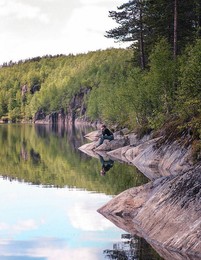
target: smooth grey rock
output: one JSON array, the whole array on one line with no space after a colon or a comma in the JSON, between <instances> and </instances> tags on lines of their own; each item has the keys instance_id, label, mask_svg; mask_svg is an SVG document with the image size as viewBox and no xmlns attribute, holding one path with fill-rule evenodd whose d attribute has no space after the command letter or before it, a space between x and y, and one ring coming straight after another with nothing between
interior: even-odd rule
<instances>
[{"instance_id":1,"label":"smooth grey rock","mask_svg":"<svg viewBox=\"0 0 201 260\"><path fill-rule=\"evenodd\" d=\"M133 234L139 234L145 238L146 240L160 249L161 248L167 251L174 251L188 255L189 258L183 258L184 259L201 259L201 168L196 169L177 176L162 177L145 185L127 190L118 195L97 211L102 214L116 225L121 228ZM170 259L183 259L181 258L172 258ZM165 259L169 260L170 258L165 258Z\"/></svg>"}]
</instances>

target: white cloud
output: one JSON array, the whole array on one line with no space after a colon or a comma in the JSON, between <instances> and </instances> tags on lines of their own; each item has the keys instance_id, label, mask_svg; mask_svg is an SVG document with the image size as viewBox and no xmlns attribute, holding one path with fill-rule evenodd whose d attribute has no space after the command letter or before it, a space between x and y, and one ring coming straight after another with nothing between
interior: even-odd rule
<instances>
[{"instance_id":1,"label":"white cloud","mask_svg":"<svg viewBox=\"0 0 201 260\"><path fill-rule=\"evenodd\" d=\"M80 3L84 5L92 4L95 5L104 1L108 1L106 0L80 0Z\"/></svg>"},{"instance_id":2,"label":"white cloud","mask_svg":"<svg viewBox=\"0 0 201 260\"><path fill-rule=\"evenodd\" d=\"M126 1L124 0L115 0L117 1L111 0L80 0L80 3L84 5L90 4L95 5L100 4L104 4L102 3L112 6L110 5L117 6L122 3Z\"/></svg>"},{"instance_id":3,"label":"white cloud","mask_svg":"<svg viewBox=\"0 0 201 260\"><path fill-rule=\"evenodd\" d=\"M70 31L70 35L77 35L79 38L79 33L84 34L88 32L94 32L103 33L108 29L109 29L115 25L114 21L110 18L108 18L108 8L106 7L101 7L93 5L88 5L90 6L85 6L81 8L77 8L72 12L71 17L67 22L66 26L62 29L63 33L69 33Z\"/></svg>"},{"instance_id":4,"label":"white cloud","mask_svg":"<svg viewBox=\"0 0 201 260\"><path fill-rule=\"evenodd\" d=\"M74 0L73 2L64 0L59 0L58 3L52 0L37 0L33 1L29 0L0 0L0 15L1 21L0 28L1 32L0 51L0 64L11 61L16 61L49 54L54 55L58 54L81 53L114 47L127 47L129 44L115 43L113 39L104 38L104 33L117 25L108 15L109 10L114 10L124 0Z\"/></svg>"},{"instance_id":5,"label":"white cloud","mask_svg":"<svg viewBox=\"0 0 201 260\"><path fill-rule=\"evenodd\" d=\"M106 16L108 12L106 7L86 6L86 7L75 9L62 31L63 34L66 38L66 46L73 50L72 51L76 50L80 50L84 52L91 50L103 49L114 46L114 40L105 38L104 36L106 31L114 27L114 21Z\"/></svg>"},{"instance_id":6,"label":"white cloud","mask_svg":"<svg viewBox=\"0 0 201 260\"><path fill-rule=\"evenodd\" d=\"M0 4L0 17L15 17L19 19L36 19L40 21L40 22L47 23L49 22L49 20L48 16L44 13L43 14L38 6L33 6L18 2L19 1L14 0L6 1L7 0L2 0L2 1Z\"/></svg>"},{"instance_id":7,"label":"white cloud","mask_svg":"<svg viewBox=\"0 0 201 260\"><path fill-rule=\"evenodd\" d=\"M55 2L55 0L38 0L41 2Z\"/></svg>"}]
</instances>

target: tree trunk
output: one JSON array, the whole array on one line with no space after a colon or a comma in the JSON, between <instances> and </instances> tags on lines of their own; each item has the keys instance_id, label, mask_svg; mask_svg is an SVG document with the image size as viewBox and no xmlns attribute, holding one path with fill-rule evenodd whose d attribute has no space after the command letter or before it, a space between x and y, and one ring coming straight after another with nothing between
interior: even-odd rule
<instances>
[{"instance_id":1,"label":"tree trunk","mask_svg":"<svg viewBox=\"0 0 201 260\"><path fill-rule=\"evenodd\" d=\"M198 7L198 37L201 38L201 4L199 0Z\"/></svg>"},{"instance_id":2,"label":"tree trunk","mask_svg":"<svg viewBox=\"0 0 201 260\"><path fill-rule=\"evenodd\" d=\"M174 59L176 59L177 53L177 35L178 31L177 33L178 27L178 1L180 0L174 0L174 40L173 51Z\"/></svg>"},{"instance_id":3,"label":"tree trunk","mask_svg":"<svg viewBox=\"0 0 201 260\"><path fill-rule=\"evenodd\" d=\"M143 29L142 14L142 3L140 3L140 37L139 41L140 45L140 57L141 67L144 71L145 67L145 59L144 44Z\"/></svg>"}]
</instances>

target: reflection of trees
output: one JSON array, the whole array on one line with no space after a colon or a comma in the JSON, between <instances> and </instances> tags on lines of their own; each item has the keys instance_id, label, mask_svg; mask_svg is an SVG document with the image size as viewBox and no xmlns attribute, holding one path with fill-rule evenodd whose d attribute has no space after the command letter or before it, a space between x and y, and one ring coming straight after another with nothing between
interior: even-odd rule
<instances>
[{"instance_id":1,"label":"reflection of trees","mask_svg":"<svg viewBox=\"0 0 201 260\"><path fill-rule=\"evenodd\" d=\"M117 250L113 249L114 250L104 250L104 252L109 259L113 259L124 260L130 259L129 258L128 259L126 253L124 250L120 251L122 250Z\"/></svg>"},{"instance_id":2,"label":"reflection of trees","mask_svg":"<svg viewBox=\"0 0 201 260\"><path fill-rule=\"evenodd\" d=\"M57 187L65 187L63 186L82 188L92 191L101 192L108 194L118 194L122 191L133 186L137 186L148 181L143 175L137 173L134 167L116 163L110 170L112 174L109 174L103 178L97 173L100 169L100 162L96 159L90 157L78 151L77 147L85 141L84 135L91 130L87 130L83 128L70 129L60 130L51 126L41 125L37 126L27 125L0 125L0 174L12 180L16 179L39 185L49 185Z\"/></svg>"},{"instance_id":3,"label":"reflection of trees","mask_svg":"<svg viewBox=\"0 0 201 260\"><path fill-rule=\"evenodd\" d=\"M20 156L24 161L28 160L28 155L26 142L24 139L21 146L20 155Z\"/></svg>"},{"instance_id":4,"label":"reflection of trees","mask_svg":"<svg viewBox=\"0 0 201 260\"><path fill-rule=\"evenodd\" d=\"M126 260L162 260L162 259L143 238L139 237L135 235L127 234L122 234L122 240L125 240L118 243L113 244L113 249L107 249L103 251L104 256L109 259Z\"/></svg>"},{"instance_id":5,"label":"reflection of trees","mask_svg":"<svg viewBox=\"0 0 201 260\"><path fill-rule=\"evenodd\" d=\"M67 138L68 141L73 150L77 150L77 148L81 146L86 141L85 137L84 137L87 132L89 132L89 127L84 127L84 126L76 128L75 127L74 125L69 125L71 126L66 127L63 125L53 124L49 124L51 125L35 125L35 130L38 136L38 137L47 138L48 135L53 134L58 137L61 138ZM91 127L91 131L93 130Z\"/></svg>"},{"instance_id":6,"label":"reflection of trees","mask_svg":"<svg viewBox=\"0 0 201 260\"><path fill-rule=\"evenodd\" d=\"M95 129L84 126L76 127L73 125L66 129L66 132L69 143L70 144L73 151L77 151L80 146L87 141L85 137L86 133ZM83 158L83 153L81 153L81 154Z\"/></svg>"},{"instance_id":7,"label":"reflection of trees","mask_svg":"<svg viewBox=\"0 0 201 260\"><path fill-rule=\"evenodd\" d=\"M65 127L62 125L52 124L42 125L38 124L40 125L35 125L35 130L38 136L41 137L46 138L47 136L48 135L53 133L60 137L64 137L65 131Z\"/></svg>"}]
</instances>

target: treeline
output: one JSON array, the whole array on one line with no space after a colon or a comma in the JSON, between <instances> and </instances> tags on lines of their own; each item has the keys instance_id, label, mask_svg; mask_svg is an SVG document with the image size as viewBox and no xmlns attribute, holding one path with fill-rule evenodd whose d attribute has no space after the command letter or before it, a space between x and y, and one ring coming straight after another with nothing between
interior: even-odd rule
<instances>
[{"instance_id":1,"label":"treeline","mask_svg":"<svg viewBox=\"0 0 201 260\"><path fill-rule=\"evenodd\" d=\"M97 89L104 87L110 87L122 78L126 78L127 71L129 71L132 66L130 61L131 53L129 50L117 49L110 49L103 51L89 52L88 54L84 54L53 57L46 57L39 59L0 68L0 118L13 121L32 120L37 111L42 111L47 114L53 111L58 111L62 110L67 113L68 108L73 97L83 89L87 88L92 91L83 99L87 106L88 116L93 119L97 116L100 120L103 114L98 114L93 107L93 99L90 95Z\"/></svg>"},{"instance_id":2,"label":"treeline","mask_svg":"<svg viewBox=\"0 0 201 260\"><path fill-rule=\"evenodd\" d=\"M181 2L174 0L147 1L135 0L122 5L117 12L111 11L110 15L120 26L107 32L107 36L123 41L129 41L133 44L129 49L115 49L101 50L84 54L64 56L60 55L53 57L48 56L0 68L0 117L11 121L32 120L37 111L42 111L46 114L56 111L63 111L67 113L74 97L83 89L87 89L82 101L86 109L85 116L91 120L99 120L112 124L147 130L158 129L168 123L173 132L188 133L199 139L201 135L201 59L200 21L201 13L200 1L195 0L190 2L186 0ZM79 112L80 107L76 107L77 112Z\"/></svg>"},{"instance_id":3,"label":"treeline","mask_svg":"<svg viewBox=\"0 0 201 260\"><path fill-rule=\"evenodd\" d=\"M66 55L60 54L56 55L45 55L41 57L42 56L39 56L35 57L22 60L16 61L17 62L10 60L9 62L5 62L0 66L3 67L13 67L11 66L22 64L22 63L35 62L37 61L38 63L41 59L46 58L52 58L64 56Z\"/></svg>"},{"instance_id":4,"label":"treeline","mask_svg":"<svg viewBox=\"0 0 201 260\"><path fill-rule=\"evenodd\" d=\"M196 130L196 133L200 131L201 89L201 41L197 40L193 45L188 46L183 54L179 56L177 60L173 59L171 48L166 40L162 39L156 44L149 57L149 69L143 71L131 63L132 50L114 49L93 52L72 56L48 58L42 58L41 60L27 63L18 64L11 67L4 67L0 69L0 114L1 118L7 118L13 121L28 120L32 119L37 111L43 110L46 114L63 109L66 111L74 95L79 92L81 88L89 88L91 91L83 98L87 108L86 114L91 120L95 120L99 119L111 123L117 123L121 125L126 125L133 128L138 126L143 127L145 126L154 129L158 129L166 122L170 120L177 120L181 126Z\"/></svg>"}]
</instances>

